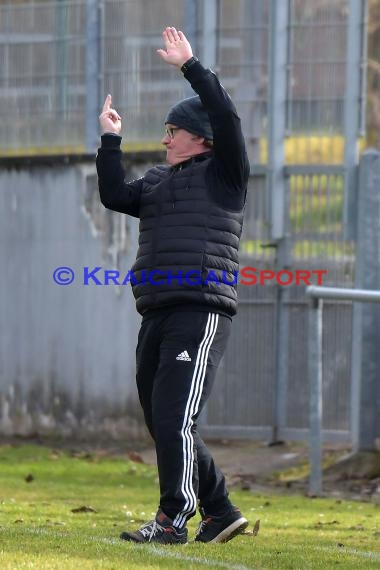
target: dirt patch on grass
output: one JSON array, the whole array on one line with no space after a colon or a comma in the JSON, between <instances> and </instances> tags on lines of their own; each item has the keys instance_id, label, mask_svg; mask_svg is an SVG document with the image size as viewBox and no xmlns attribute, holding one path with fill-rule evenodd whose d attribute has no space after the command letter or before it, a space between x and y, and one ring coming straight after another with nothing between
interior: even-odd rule
<instances>
[{"instance_id":1,"label":"dirt patch on grass","mask_svg":"<svg viewBox=\"0 0 380 570\"><path fill-rule=\"evenodd\" d=\"M263 442L240 440L216 440L206 442L216 462L226 476L229 486L260 493L266 492L308 494L309 480L309 449L305 443L295 442L286 442L280 445L270 446ZM362 468L355 470L356 461L347 462L350 452L348 448L341 445L325 446L323 456L324 475L323 480L323 491L325 495L340 498L352 498L362 500L368 500L380 503L380 476L373 468L373 464L377 465L378 457L371 462L369 458L365 461L361 460ZM154 465L156 461L154 448L149 448L139 452L144 462ZM346 469L349 463L350 469Z\"/></svg>"},{"instance_id":2,"label":"dirt patch on grass","mask_svg":"<svg viewBox=\"0 0 380 570\"><path fill-rule=\"evenodd\" d=\"M214 440L206 442L216 462L226 476L229 488L238 488L257 493L281 493L308 494L309 478L309 448L305 442L287 442L271 446L264 442L244 440ZM367 454L353 460L350 456L350 449L342 445L324 446L323 459L323 492L328 496L373 501L380 504L380 452L376 454ZM149 439L140 443L122 444L118 441L89 442L47 439L39 437L27 438L0 438L0 444L22 445L28 442L66 451L84 458L94 456L122 456L131 461L156 465L156 456L154 448Z\"/></svg>"}]
</instances>

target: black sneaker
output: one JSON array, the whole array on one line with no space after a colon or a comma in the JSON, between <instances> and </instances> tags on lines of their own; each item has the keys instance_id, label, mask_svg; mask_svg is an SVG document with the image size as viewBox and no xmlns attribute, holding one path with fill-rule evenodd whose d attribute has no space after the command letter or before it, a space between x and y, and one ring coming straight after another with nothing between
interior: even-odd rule
<instances>
[{"instance_id":1,"label":"black sneaker","mask_svg":"<svg viewBox=\"0 0 380 570\"><path fill-rule=\"evenodd\" d=\"M234 507L224 515L218 516L208 515L201 509L202 520L197 530L195 541L198 541L206 543L225 543L244 531L248 525L248 521L237 507Z\"/></svg>"},{"instance_id":2,"label":"black sneaker","mask_svg":"<svg viewBox=\"0 0 380 570\"><path fill-rule=\"evenodd\" d=\"M159 510L155 519L142 525L138 530L131 532L123 532L120 536L121 539L138 543L145 543L150 542L162 544L187 544L187 529L179 530L172 525L173 521L166 516L161 510Z\"/></svg>"}]
</instances>

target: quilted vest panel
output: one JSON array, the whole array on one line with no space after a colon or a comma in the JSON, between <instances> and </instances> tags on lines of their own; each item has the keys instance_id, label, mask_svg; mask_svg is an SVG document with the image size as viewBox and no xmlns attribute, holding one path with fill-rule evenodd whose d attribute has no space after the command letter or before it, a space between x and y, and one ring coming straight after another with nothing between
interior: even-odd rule
<instances>
[{"instance_id":1,"label":"quilted vest panel","mask_svg":"<svg viewBox=\"0 0 380 570\"><path fill-rule=\"evenodd\" d=\"M210 157L201 161L194 160L185 168L174 169L167 166L155 166L146 173L140 200L140 224L139 245L135 262L132 269L135 281L132 285L138 311L142 314L150 309L180 304L206 305L215 310L219 309L233 316L236 312L237 304L236 284L238 268L238 250L243 218L243 210L231 211L219 206L207 191L206 170L210 162Z\"/></svg>"}]
</instances>

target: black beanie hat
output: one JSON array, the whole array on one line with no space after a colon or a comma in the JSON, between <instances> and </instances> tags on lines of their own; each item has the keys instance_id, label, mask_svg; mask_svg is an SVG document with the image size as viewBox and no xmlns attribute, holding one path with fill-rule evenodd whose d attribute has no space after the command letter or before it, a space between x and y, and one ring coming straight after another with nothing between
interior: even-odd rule
<instances>
[{"instance_id":1,"label":"black beanie hat","mask_svg":"<svg viewBox=\"0 0 380 570\"><path fill-rule=\"evenodd\" d=\"M213 133L210 122L209 116L198 95L180 101L171 108L165 120L165 124L170 123L193 134L203 137L208 140L213 140Z\"/></svg>"}]
</instances>

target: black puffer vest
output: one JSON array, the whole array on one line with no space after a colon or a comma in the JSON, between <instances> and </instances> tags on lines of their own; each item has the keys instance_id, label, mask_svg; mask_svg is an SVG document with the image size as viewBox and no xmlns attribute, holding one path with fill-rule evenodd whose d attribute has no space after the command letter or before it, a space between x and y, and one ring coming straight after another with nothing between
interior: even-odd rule
<instances>
[{"instance_id":1,"label":"black puffer vest","mask_svg":"<svg viewBox=\"0 0 380 570\"><path fill-rule=\"evenodd\" d=\"M132 271L136 281L132 286L138 312L144 314L147 310L178 305L197 305L208 306L212 310L219 310L233 316L237 311L237 301L236 283L238 268L238 250L243 218L243 210L233 211L218 205L207 189L206 172L210 164L210 156L197 156L180 167L155 166L146 173L140 199L140 227L139 246Z\"/></svg>"}]
</instances>

